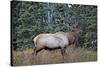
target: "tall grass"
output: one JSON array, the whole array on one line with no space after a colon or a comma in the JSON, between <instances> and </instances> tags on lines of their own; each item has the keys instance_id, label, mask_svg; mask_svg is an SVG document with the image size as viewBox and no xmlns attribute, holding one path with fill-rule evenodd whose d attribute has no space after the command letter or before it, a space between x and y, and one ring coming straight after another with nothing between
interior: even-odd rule
<instances>
[{"instance_id":1,"label":"tall grass","mask_svg":"<svg viewBox=\"0 0 100 67\"><path fill-rule=\"evenodd\" d=\"M97 59L97 52L95 51L87 50L83 48L74 48L71 46L66 49L66 54L63 56L65 57L63 61L60 49L53 50L51 51L45 50L41 50L38 54L37 56L33 56L32 53L33 53L33 49L29 49L22 51L12 51L13 53L12 52L13 57L12 58L13 62L12 62L14 66L19 65L17 66L22 65L31 65L36 64L34 65L39 64L52 64L66 62L64 63L75 62L79 62L92 61L96 61Z\"/></svg>"}]
</instances>

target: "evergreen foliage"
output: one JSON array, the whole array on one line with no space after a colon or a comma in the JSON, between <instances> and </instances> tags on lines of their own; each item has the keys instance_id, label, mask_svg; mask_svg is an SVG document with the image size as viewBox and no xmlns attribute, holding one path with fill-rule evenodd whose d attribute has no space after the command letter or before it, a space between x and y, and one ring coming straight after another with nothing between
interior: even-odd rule
<instances>
[{"instance_id":1,"label":"evergreen foliage","mask_svg":"<svg viewBox=\"0 0 100 67\"><path fill-rule=\"evenodd\" d=\"M35 46L33 45L32 41L32 37L33 38L37 35L41 33L53 33L61 31L63 32L67 32L68 30L68 23L77 23L80 29L81 29L81 33L79 43L79 47L90 48L94 50L95 49L96 51L97 47L97 6L90 5L92 6L84 5L79 5L67 4L49 3L49 6L48 3L36 2L19 1L13 1L11 2L12 20L11 18L12 24L12 42L15 38L17 40L14 40L17 44L12 44L15 48L15 45L17 50L22 50L27 48L31 48ZM48 14L48 10L49 12L51 14ZM49 16L49 20L48 18Z\"/></svg>"}]
</instances>

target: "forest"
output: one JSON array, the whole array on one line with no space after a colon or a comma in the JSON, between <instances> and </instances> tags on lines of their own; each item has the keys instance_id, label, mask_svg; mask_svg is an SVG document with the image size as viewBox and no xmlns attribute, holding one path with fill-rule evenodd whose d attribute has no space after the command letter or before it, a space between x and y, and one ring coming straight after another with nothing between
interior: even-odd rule
<instances>
[{"instance_id":1,"label":"forest","mask_svg":"<svg viewBox=\"0 0 100 67\"><path fill-rule=\"evenodd\" d=\"M45 33L49 33L64 32L68 32L68 26L67 26L69 23L78 24L78 27L81 31L79 40L79 44L75 47L80 48L84 48L90 50L97 51L97 6L95 5L87 5L75 4L57 3L50 3L40 2L22 1L11 1L11 42L12 50L18 51L22 51L28 49L34 48L34 45L32 41L32 38L36 37L38 34Z\"/></svg>"}]
</instances>

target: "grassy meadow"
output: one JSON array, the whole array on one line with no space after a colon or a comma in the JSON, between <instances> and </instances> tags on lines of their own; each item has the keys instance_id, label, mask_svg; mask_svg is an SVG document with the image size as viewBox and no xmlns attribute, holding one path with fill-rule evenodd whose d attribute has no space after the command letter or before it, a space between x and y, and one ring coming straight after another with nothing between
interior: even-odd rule
<instances>
[{"instance_id":1,"label":"grassy meadow","mask_svg":"<svg viewBox=\"0 0 100 67\"><path fill-rule=\"evenodd\" d=\"M98 60L97 59L97 53L98 52L89 50L82 48L75 48L71 46L66 49L66 53L64 57L65 57L63 61L60 49L56 49L51 51L47 50L44 50L44 49L40 51L37 55L38 56L33 56L32 53L33 53L33 49L29 49L21 51L12 51L12 58L13 62L11 63L15 66L24 65L30 65L45 64L50 64L61 63L65 62L63 63L79 62L94 61Z\"/></svg>"}]
</instances>

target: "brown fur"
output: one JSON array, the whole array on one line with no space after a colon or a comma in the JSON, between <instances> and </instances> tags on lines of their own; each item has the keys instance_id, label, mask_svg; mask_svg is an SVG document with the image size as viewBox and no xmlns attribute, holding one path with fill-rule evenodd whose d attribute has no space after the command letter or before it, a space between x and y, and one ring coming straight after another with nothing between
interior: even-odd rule
<instances>
[{"instance_id":1,"label":"brown fur","mask_svg":"<svg viewBox=\"0 0 100 67\"><path fill-rule=\"evenodd\" d=\"M59 46L55 48L61 47L59 48L61 48L61 52L63 56L64 59L65 47L67 47L69 45L74 44L74 45L78 42L79 36L80 36L79 31L76 26L77 25L73 25L68 28L70 29L69 32L58 32L54 34L40 34L33 39L35 40L33 40L35 44L34 53L35 56L39 50L40 52L40 50L45 48L46 47L46 43L41 40L42 37L43 39L44 35L48 37L49 36L54 36L55 37L60 41L61 38L62 40L65 39L61 37L66 37L68 40L68 44L67 44L63 47ZM63 45L63 44L62 43L62 45ZM49 48L49 47L48 46L48 48Z\"/></svg>"},{"instance_id":2,"label":"brown fur","mask_svg":"<svg viewBox=\"0 0 100 67\"><path fill-rule=\"evenodd\" d=\"M78 32L80 32L78 28L77 29L76 25L73 25L69 27L69 32L58 32L57 31L56 36L59 36L59 34L62 34L66 36L67 38L68 36L69 44L69 45L74 44L77 42L78 42L79 36L80 38L80 33Z\"/></svg>"}]
</instances>

